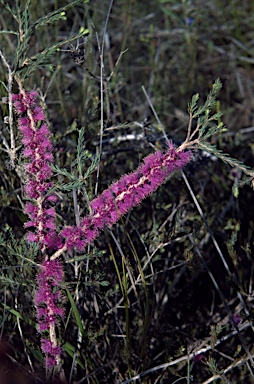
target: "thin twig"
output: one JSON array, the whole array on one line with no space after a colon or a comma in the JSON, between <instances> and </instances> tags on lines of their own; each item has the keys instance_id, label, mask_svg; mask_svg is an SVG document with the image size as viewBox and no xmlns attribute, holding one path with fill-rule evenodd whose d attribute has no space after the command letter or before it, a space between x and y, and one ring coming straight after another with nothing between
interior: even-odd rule
<instances>
[{"instance_id":1,"label":"thin twig","mask_svg":"<svg viewBox=\"0 0 254 384\"><path fill-rule=\"evenodd\" d=\"M113 4L113 0L111 0L107 14L104 28L102 41L101 48L99 44L98 48L100 52L100 99L101 103L100 118L100 135L99 152L99 156L101 156L102 152L102 142L104 123L103 115L104 111L104 55L105 37L108 23L109 17ZM95 195L97 195L98 189L98 182L100 170L100 164L98 164L97 171L96 179L97 181L95 187Z\"/></svg>"},{"instance_id":2,"label":"thin twig","mask_svg":"<svg viewBox=\"0 0 254 384\"><path fill-rule=\"evenodd\" d=\"M207 346L197 349L193 352L183 356L173 361L166 363L162 364L147 370L136 376L121 383L122 384L127 384L135 381L145 376L150 373L154 372L161 369L165 369L183 362L188 362L186 361L191 360L194 358L198 355L202 354L210 350L212 350L212 346L211 345L207 345ZM223 342L236 335L237 331L235 329L234 331L218 340L215 344L215 347L219 345ZM250 326L250 323L247 321L240 326L239 329L241 331L245 329ZM254 355L250 357L253 359Z\"/></svg>"},{"instance_id":3,"label":"thin twig","mask_svg":"<svg viewBox=\"0 0 254 384\"><path fill-rule=\"evenodd\" d=\"M149 96L146 91L145 87L143 86L141 87L146 97L150 107L159 125L167 144L168 144L169 146L170 142L166 134L164 127L161 122L155 109L153 106Z\"/></svg>"},{"instance_id":4,"label":"thin twig","mask_svg":"<svg viewBox=\"0 0 254 384\"><path fill-rule=\"evenodd\" d=\"M6 59L2 51L0 49L0 56L4 64L8 71L8 87L7 85L8 97L9 117L8 119L10 135L10 149L7 145L6 150L7 150L10 157L11 165L14 169L15 166L16 154L18 148L15 147L14 131L13 122L13 110L12 93L12 89L14 76L14 72L11 68ZM5 145L6 147L6 143L5 141Z\"/></svg>"}]
</instances>

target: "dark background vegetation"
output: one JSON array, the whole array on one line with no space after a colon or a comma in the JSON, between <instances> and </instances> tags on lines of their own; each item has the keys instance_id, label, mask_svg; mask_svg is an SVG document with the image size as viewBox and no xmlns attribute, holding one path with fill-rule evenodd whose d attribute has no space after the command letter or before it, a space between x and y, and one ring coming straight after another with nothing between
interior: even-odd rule
<instances>
[{"instance_id":1,"label":"dark background vegetation","mask_svg":"<svg viewBox=\"0 0 254 384\"><path fill-rule=\"evenodd\" d=\"M227 310L191 242L190 236L195 242L215 279L232 314L239 313L241 322L253 320L253 243L254 215L253 190L248 184L240 188L238 197L233 196L232 187L243 175L213 157L206 158L197 153L197 158L186 168L185 172L213 234L229 266L231 275L225 268L179 172L113 228L100 236L87 252L94 255L75 269L75 263L66 263L66 283L74 298L84 325L85 335L78 344L78 328L74 317L70 314L71 306L66 302L66 318L62 324L62 339L77 348L79 362L72 371L72 357L66 352L64 356L64 369L73 382L98 383L119 383L148 369L191 353L198 345L211 343L211 326L224 325L218 339L233 331ZM143 157L153 151L151 144L159 148L165 147L165 141L141 88L145 87L168 136L177 144L184 140L188 124L187 106L195 92L200 94L200 103L204 101L216 78L220 78L223 85L216 108L223 113L223 120L229 131L212 138L217 147L253 168L254 94L254 3L250 0L235 1L207 0L186 1L146 0L115 0L109 18L104 56L105 76L110 75L121 52L123 53L111 79L105 85L103 152L100 165L99 192L125 173L135 169ZM53 73L41 67L25 82L26 90L37 88L43 99L52 132L57 165L70 169L75 156L79 129L84 126L86 148L93 154L98 150L100 126L100 82L95 78L100 76L98 37L100 44L110 1L94 1L76 6L67 12L67 19L48 26L35 35L30 46L31 55L78 32L82 26L91 30L88 38L74 43L77 51L84 53L85 65L78 66L68 45L52 57ZM39 351L39 338L31 321L36 322L33 300L37 267L28 261L30 253L23 254L26 245L18 243L14 251L9 249L15 243L11 234L20 241L25 233L23 226L26 219L22 212L23 186L16 173L6 167L7 155L2 151L0 167L1 228L8 246L1 248L1 337L11 359L3 352L2 364L6 370L18 370L29 380L29 355L39 383L43 365ZM226 368L247 354L238 336L234 336L196 359L171 366L165 370L155 370L138 381L144 383L167 383L182 382L203 383L217 373L220 377L211 382L228 383L252 383L247 365L243 364L224 374ZM72 193L63 195L58 207L59 225L74 224ZM39 0L31 3L31 21L64 5L64 1ZM121 275L128 273L128 311L125 310L116 270L112 258L114 258ZM10 35L0 35L0 44L10 64L15 48L15 38ZM16 25L2 3L0 10L1 29L15 29ZM250 327L240 332L253 357L253 332ZM8 108L1 103L1 133L8 138L8 132L2 121ZM94 198L95 173L87 183L89 199ZM4 303L24 317L18 324L16 315L8 312ZM7 78L5 67L0 65L0 79L6 84ZM145 284L139 279L138 258L143 269ZM81 195L82 216L86 213L85 200ZM0 88L2 97L7 95L2 82ZM129 134L137 135L131 140L122 140ZM242 309L239 294L243 299L247 310ZM127 313L130 324L128 333ZM130 276L136 284L132 286ZM76 255L66 255L66 259Z\"/></svg>"}]
</instances>

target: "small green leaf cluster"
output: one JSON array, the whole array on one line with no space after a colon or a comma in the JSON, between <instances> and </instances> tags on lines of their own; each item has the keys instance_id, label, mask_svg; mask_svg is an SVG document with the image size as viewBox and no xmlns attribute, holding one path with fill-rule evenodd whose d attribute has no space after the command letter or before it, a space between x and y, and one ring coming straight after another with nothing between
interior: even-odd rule
<instances>
[{"instance_id":1,"label":"small green leaf cluster","mask_svg":"<svg viewBox=\"0 0 254 384\"><path fill-rule=\"evenodd\" d=\"M30 269L38 266L35 260L38 254L39 249L37 244L34 243L28 244L25 237L21 239L17 239L14 234L11 228L7 224L4 229L0 234L0 257L1 269L0 288L3 283L5 287L14 285L23 286L27 286L27 280L30 274ZM24 279L24 273L27 276ZM34 273L31 274L34 276Z\"/></svg>"},{"instance_id":2,"label":"small green leaf cluster","mask_svg":"<svg viewBox=\"0 0 254 384\"><path fill-rule=\"evenodd\" d=\"M53 189L48 192L51 193L55 190L58 190L64 192L69 192L75 189L82 189L86 193L86 181L96 169L98 165L100 160L100 156L98 155L93 156L88 150L84 150L84 142L85 128L82 127L79 132L78 142L77 149L77 155L75 159L72 164L72 171L70 172L65 168L61 168L56 165L52 164L51 169L57 174L65 177L70 181L66 183L56 184ZM87 167L88 161L90 161L90 166Z\"/></svg>"},{"instance_id":3,"label":"small green leaf cluster","mask_svg":"<svg viewBox=\"0 0 254 384\"><path fill-rule=\"evenodd\" d=\"M218 370L216 362L216 360L210 357L209 356L208 365L211 371L214 375L217 375L218 374Z\"/></svg>"},{"instance_id":4,"label":"small green leaf cluster","mask_svg":"<svg viewBox=\"0 0 254 384\"><path fill-rule=\"evenodd\" d=\"M223 328L221 324L216 324L216 326L214 325L211 326L210 335L210 341L212 349L214 349L216 345L218 338L219 334L221 333Z\"/></svg>"},{"instance_id":5,"label":"small green leaf cluster","mask_svg":"<svg viewBox=\"0 0 254 384\"><path fill-rule=\"evenodd\" d=\"M33 262L37 256L38 254L38 245L35 243L28 244L25 238L23 238L19 240L15 237L11 228L6 224L4 231L0 232L0 247L4 247L7 248L8 252L8 256L9 260L13 260L15 257L15 260L19 259L21 263L21 261L28 260L28 261ZM2 257L4 252L0 252L0 257Z\"/></svg>"},{"instance_id":6,"label":"small green leaf cluster","mask_svg":"<svg viewBox=\"0 0 254 384\"><path fill-rule=\"evenodd\" d=\"M222 116L222 112L213 113L213 110L216 105L217 100L216 99L217 95L220 90L222 86L220 79L217 79L213 85L212 89L209 93L205 102L202 106L198 107L199 94L193 95L192 99L188 106L188 111L192 119L197 119L198 135L199 141L203 141L207 139L216 133L222 132L226 131L226 130L223 124L220 120ZM214 124L214 122L218 122L218 124Z\"/></svg>"},{"instance_id":7,"label":"small green leaf cluster","mask_svg":"<svg viewBox=\"0 0 254 384\"><path fill-rule=\"evenodd\" d=\"M88 0L75 0L68 4L42 17L34 22L30 21L30 14L31 0L26 0L25 4L23 7L19 1L15 1L15 6L11 6L2 0L1 2L17 23L17 31L9 30L2 30L0 34L14 34L17 38L17 48L15 51L13 61L13 70L19 78L23 81L28 77L40 66L53 71L53 67L50 61L50 57L58 51L60 47L74 40L89 34L88 29L80 29L78 34L56 44L30 57L28 52L31 44L31 39L36 31L38 31L41 27L45 27L49 24L54 23L60 20L66 20L66 11L70 8L82 2L88 2Z\"/></svg>"},{"instance_id":8,"label":"small green leaf cluster","mask_svg":"<svg viewBox=\"0 0 254 384\"><path fill-rule=\"evenodd\" d=\"M251 183L254 178L254 172L245 164L219 149L208 141L209 138L217 134L227 131L221 120L222 113L219 111L213 114L213 110L217 103L216 97L222 86L221 80L217 79L213 85L212 89L209 93L205 102L202 106L198 107L199 94L193 95L192 99L188 106L188 110L190 117L188 135L186 141L186 146L194 145L204 151L211 153L232 167L235 167L249 177L241 184ZM238 185L234 185L234 195L238 196ZM196 126L192 131L192 125L194 119L197 121Z\"/></svg>"}]
</instances>

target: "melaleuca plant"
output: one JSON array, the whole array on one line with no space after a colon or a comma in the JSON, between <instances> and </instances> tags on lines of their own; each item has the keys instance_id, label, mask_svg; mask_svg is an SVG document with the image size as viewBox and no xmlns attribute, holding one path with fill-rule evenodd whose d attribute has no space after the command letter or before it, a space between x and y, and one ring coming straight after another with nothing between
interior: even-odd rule
<instances>
[{"instance_id":1,"label":"melaleuca plant","mask_svg":"<svg viewBox=\"0 0 254 384\"><path fill-rule=\"evenodd\" d=\"M60 288L64 274L60 257L64 251L75 249L81 251L99 235L99 231L112 225L131 209L156 190L167 178L173 171L183 168L191 159L192 155L190 151L179 150L170 142L168 150L164 153L159 150L145 158L143 162L134 173L125 175L118 181L114 183L100 195L90 202L90 209L91 213L80 220L80 225L66 227L58 233L54 220L56 215L54 207L57 198L55 194L50 192L54 185L51 180L52 172L50 165L53 161L52 146L49 138L50 134L45 121L45 117L38 101L38 96L35 91L25 92L20 82L20 93L11 96L18 119L18 127L22 134L22 142L24 146L23 157L28 160L24 165L26 172L25 190L28 201L25 207L25 213L30 217L24 227L34 229L27 234L27 240L38 244L44 259L37 278L38 288L35 299L35 303L37 307L38 325L39 332L48 335L48 338L42 337L42 349L46 356L46 363L47 369L60 364L60 356L61 350L57 343L55 327L58 325L59 319L64 313L62 306L62 296ZM55 254L49 256L53 249Z\"/></svg>"},{"instance_id":2,"label":"melaleuca plant","mask_svg":"<svg viewBox=\"0 0 254 384\"><path fill-rule=\"evenodd\" d=\"M224 130L223 124L219 122L221 114L212 112L216 102L216 96L221 87L221 81L216 81L203 106L198 106L198 95L194 95L188 109L190 118L186 139L178 148L169 140L165 152L158 150L146 157L135 171L124 175L112 184L100 194L89 201L86 208L90 213L83 216L77 225L66 225L60 231L56 223L56 205L58 201L57 190L70 190L82 187L83 180L90 176L99 165L100 155L96 157L81 180L65 169L60 169L55 162L53 145L51 139L51 135L37 90L26 90L26 80L40 65L50 69L49 59L62 45L88 33L83 29L77 36L48 48L32 57L27 57L29 42L35 30L46 24L62 18L67 8L80 2L75 1L67 6L42 18L31 25L29 20L28 4L20 19L15 16L19 23L19 32L15 32L17 39L17 49L11 66L1 50L0 54L3 64L8 69L7 99L9 110L10 144L4 141L12 166L15 167L17 152L20 147L15 147L13 109L17 116L17 127L21 135L23 162L22 166L25 174L24 185L26 202L23 206L27 220L24 226L27 230L26 241L35 245L38 253L37 262L41 261L36 278L37 288L34 299L37 312L37 328L41 336L41 348L45 356L45 364L47 369L54 367L61 368L62 349L57 330L65 315L63 286L64 276L64 266L62 257L65 252L82 251L96 239L105 228L109 228L163 184L172 173L182 169L192 160L194 148L209 151L230 165L238 168L248 176L247 181L253 180L253 173L248 167L220 151L208 141L210 137ZM70 182L61 189L55 181L54 173L68 177ZM80 129L79 148L83 141L84 130ZM14 86L18 88L18 92L13 92Z\"/></svg>"},{"instance_id":3,"label":"melaleuca plant","mask_svg":"<svg viewBox=\"0 0 254 384\"><path fill-rule=\"evenodd\" d=\"M190 122L186 140L177 149L172 142L168 142L168 149L164 152L158 150L144 159L142 163L135 172L123 176L117 181L112 184L97 197L89 203L89 209L91 213L80 220L80 224L76 226L67 226L59 232L56 227L55 220L56 213L54 208L57 198L53 191L54 187L51 165L55 170L59 169L54 166L53 149L50 139L50 133L45 121L45 117L39 102L37 91L26 92L20 81L18 81L20 93L11 95L15 111L18 116L18 127L22 135L21 141L24 146L23 157L28 160L23 164L26 172L25 190L28 201L25 207L25 211L29 219L24 226L30 229L27 235L27 241L36 243L40 247L40 251L43 255L43 259L37 279L38 286L35 298L35 304L37 308L38 329L42 336L42 350L46 356L46 367L60 366L61 358L61 347L57 344L56 331L60 318L64 316L64 310L62 306L62 297L61 286L64 276L63 265L61 261L61 255L66 251L76 250L83 251L87 245L96 239L102 229L110 227L131 209L139 204L145 198L156 190L168 177L171 173L184 167L192 158L192 151L188 149L197 147L204 150L208 150L227 162L239 168L252 178L252 172L244 165L217 150L206 141L212 135L223 129L222 124L210 126L210 122L216 122L220 116L220 114L210 115L216 94L222 85L217 79L210 93L204 106L198 108L196 104L198 97L194 96L189 108ZM197 118L197 127L191 131L192 119ZM97 160L89 171L91 173ZM77 187L77 183L72 185Z\"/></svg>"}]
</instances>

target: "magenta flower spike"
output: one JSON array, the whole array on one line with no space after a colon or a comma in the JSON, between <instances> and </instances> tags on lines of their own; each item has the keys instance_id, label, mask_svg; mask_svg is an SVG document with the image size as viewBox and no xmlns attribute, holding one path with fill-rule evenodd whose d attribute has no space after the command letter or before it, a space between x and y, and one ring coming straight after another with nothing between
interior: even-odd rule
<instances>
[{"instance_id":1,"label":"magenta flower spike","mask_svg":"<svg viewBox=\"0 0 254 384\"><path fill-rule=\"evenodd\" d=\"M38 331L44 335L41 339L42 349L46 357L45 364L47 369L60 365L60 360L61 348L57 345L56 328L60 318L64 316L64 311L62 307L62 297L60 285L63 279L63 268L61 262L49 260L47 254L48 249L58 249L61 244L56 231L55 220L55 208L50 205L56 202L56 196L47 194L53 183L47 180L53 175L49 164L53 161L53 147L49 138L50 133L45 122L45 118L42 108L38 105L37 96L37 92L33 91L28 93L22 92L17 95L13 95L13 103L18 116L18 125L22 135L22 143L25 148L22 155L29 160L25 163L26 179L26 183L25 187L26 197L31 200L26 204L25 211L30 219L25 224L26 228L35 227L35 232L28 232L27 240L38 244L44 256L45 260L40 267L37 279L38 286L35 298L35 304L37 309Z\"/></svg>"},{"instance_id":2,"label":"magenta flower spike","mask_svg":"<svg viewBox=\"0 0 254 384\"><path fill-rule=\"evenodd\" d=\"M62 263L59 261L53 261L49 260L43 262L37 275L38 287L35 297L35 302L37 309L38 329L39 333L48 332L50 336L50 340L46 336L41 338L42 350L46 356L45 364L47 368L51 368L60 362L61 349L57 344L56 339L55 328L59 322L59 318L64 317L64 310L62 306L63 297L61 291L61 285L64 276Z\"/></svg>"},{"instance_id":3,"label":"magenta flower spike","mask_svg":"<svg viewBox=\"0 0 254 384\"><path fill-rule=\"evenodd\" d=\"M26 228L34 227L36 232L28 232L27 239L39 244L41 249L52 248L57 249L60 244L57 238L55 223L55 208L50 206L50 202L55 202L57 198L53 195L45 196L54 183L47 181L52 175L50 164L53 160L53 155L52 153L53 147L50 140L50 133L45 121L45 117L42 109L39 105L37 99L38 95L36 91L21 93L12 97L15 110L19 117L18 121L18 125L22 135L22 143L25 148L22 155L29 160L25 165L26 177L26 181L25 190L27 198L33 202L27 202L25 210L30 219L25 225Z\"/></svg>"},{"instance_id":4,"label":"magenta flower spike","mask_svg":"<svg viewBox=\"0 0 254 384\"><path fill-rule=\"evenodd\" d=\"M190 151L186 152L178 152L171 142L169 148L165 153L158 151L146 157L142 163L135 172L125 175L118 181L114 183L100 195L89 203L93 213L82 219L79 227L66 227L59 234L65 238L65 249L75 248L82 250L89 243L95 240L98 235L100 230L110 226L115 223L127 212L142 201L146 197L154 192L167 178L173 171L183 168L191 159L192 155Z\"/></svg>"}]
</instances>

